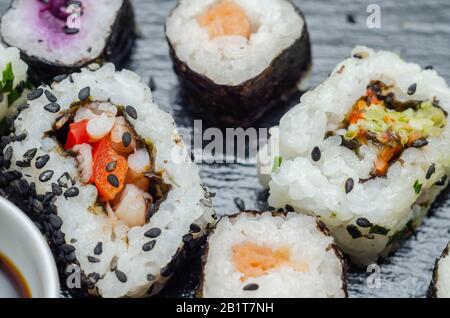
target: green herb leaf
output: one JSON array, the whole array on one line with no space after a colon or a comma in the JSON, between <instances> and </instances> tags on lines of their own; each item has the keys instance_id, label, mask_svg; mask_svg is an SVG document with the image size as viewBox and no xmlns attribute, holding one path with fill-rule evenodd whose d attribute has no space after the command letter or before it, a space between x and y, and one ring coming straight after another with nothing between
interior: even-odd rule
<instances>
[{"instance_id":1,"label":"green herb leaf","mask_svg":"<svg viewBox=\"0 0 450 318\"><path fill-rule=\"evenodd\" d=\"M6 93L10 93L13 89L14 76L11 63L8 63L6 66L5 70L3 72L3 76L2 80L0 84L0 88L2 92Z\"/></svg>"},{"instance_id":2,"label":"green herb leaf","mask_svg":"<svg viewBox=\"0 0 450 318\"><path fill-rule=\"evenodd\" d=\"M281 156L276 156L274 159L274 161L272 169L272 173L277 172L279 169L282 163L283 159Z\"/></svg>"},{"instance_id":3,"label":"green herb leaf","mask_svg":"<svg viewBox=\"0 0 450 318\"><path fill-rule=\"evenodd\" d=\"M419 194L422 188L422 184L418 181L420 180L416 180L414 184L414 189L416 194Z\"/></svg>"}]
</instances>

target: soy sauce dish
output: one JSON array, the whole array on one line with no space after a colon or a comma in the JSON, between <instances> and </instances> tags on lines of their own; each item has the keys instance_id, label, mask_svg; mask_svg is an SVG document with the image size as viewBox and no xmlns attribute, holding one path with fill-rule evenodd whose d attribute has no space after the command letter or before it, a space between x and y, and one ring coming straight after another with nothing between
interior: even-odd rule
<instances>
[{"instance_id":1,"label":"soy sauce dish","mask_svg":"<svg viewBox=\"0 0 450 318\"><path fill-rule=\"evenodd\" d=\"M29 219L16 207L5 199L0 197L0 298L55 298L59 296L59 282L56 267L48 245L39 231Z\"/></svg>"}]
</instances>

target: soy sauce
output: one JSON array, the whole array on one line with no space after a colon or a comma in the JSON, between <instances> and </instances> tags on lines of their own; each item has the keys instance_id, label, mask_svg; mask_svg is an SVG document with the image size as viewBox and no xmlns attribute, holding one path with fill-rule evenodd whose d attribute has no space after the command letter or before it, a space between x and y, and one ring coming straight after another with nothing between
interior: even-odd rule
<instances>
[{"instance_id":1,"label":"soy sauce","mask_svg":"<svg viewBox=\"0 0 450 318\"><path fill-rule=\"evenodd\" d=\"M0 252L0 298L31 298L31 292L27 283L23 276L17 268L5 255Z\"/></svg>"}]
</instances>

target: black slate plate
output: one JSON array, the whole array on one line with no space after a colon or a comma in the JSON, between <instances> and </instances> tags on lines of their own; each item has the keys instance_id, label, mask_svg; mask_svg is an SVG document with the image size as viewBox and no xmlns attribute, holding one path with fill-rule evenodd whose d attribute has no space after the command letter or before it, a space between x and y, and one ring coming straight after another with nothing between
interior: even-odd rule
<instances>
[{"instance_id":1,"label":"black slate plate","mask_svg":"<svg viewBox=\"0 0 450 318\"><path fill-rule=\"evenodd\" d=\"M446 80L450 82L450 61L448 57L450 46L450 2L446 0L417 1L413 0L381 0L375 1L381 10L381 29L369 29L366 25L368 5L374 2L370 0L294 0L306 16L313 47L313 67L309 87L313 87L325 79L336 64L350 54L350 50L359 43L378 49L392 50L401 54L404 59L426 66L433 65ZM349 297L425 297L434 262L450 239L450 199L447 191L441 195L415 236L408 239L402 247L386 261L381 262L380 288L370 288L366 281L371 277L365 272L351 267L349 275ZM175 5L176 0L133 0L140 36L127 67L136 72L153 87L154 97L159 106L172 114L180 127L186 128L192 131L194 118L187 112L179 95L177 80L173 71L164 35L164 21L166 16ZM219 215L238 211L234 198L241 198L247 209L265 209L267 194L259 184L254 164L204 164L200 165L203 180L210 190L217 193L214 203ZM198 256L167 286L160 297L192 297L199 270ZM258 127L269 127L277 123L288 107L268 114L254 125ZM9 1L1 0L0 11L6 10Z\"/></svg>"}]
</instances>

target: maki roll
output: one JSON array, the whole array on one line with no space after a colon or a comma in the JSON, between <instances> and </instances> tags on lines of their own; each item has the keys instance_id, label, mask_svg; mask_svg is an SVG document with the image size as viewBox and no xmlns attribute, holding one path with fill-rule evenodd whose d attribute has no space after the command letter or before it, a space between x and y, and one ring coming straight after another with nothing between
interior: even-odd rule
<instances>
[{"instance_id":1,"label":"maki roll","mask_svg":"<svg viewBox=\"0 0 450 318\"><path fill-rule=\"evenodd\" d=\"M218 223L216 228L209 238L204 258L202 281L199 291L199 295L205 297L269 298L280 297L346 297L346 277L345 262L322 223L313 217L294 213L262 213L244 212L230 217L223 217Z\"/></svg>"},{"instance_id":2,"label":"maki roll","mask_svg":"<svg viewBox=\"0 0 450 318\"><path fill-rule=\"evenodd\" d=\"M445 249L440 257L436 261L432 279L428 292L428 297L435 298L450 298L450 259L449 255L450 243Z\"/></svg>"},{"instance_id":3,"label":"maki roll","mask_svg":"<svg viewBox=\"0 0 450 318\"><path fill-rule=\"evenodd\" d=\"M14 122L13 133L2 139L2 171L0 175L1 193L28 213L49 240L62 274L73 278L76 273L81 273L81 288L91 294L105 297L144 296L156 294L181 263L201 242L208 225L213 219L210 196L201 184L198 169L190 160L180 136L176 132L173 118L155 105L149 88L131 71L116 72L113 64L107 64L96 71L85 69L52 86L42 86L28 95L28 108L22 110ZM68 279L67 287L72 288Z\"/></svg>"},{"instance_id":4,"label":"maki roll","mask_svg":"<svg viewBox=\"0 0 450 318\"><path fill-rule=\"evenodd\" d=\"M50 84L55 76L61 75L76 71L90 63L108 61L119 65L126 58L134 43L134 16L130 0L13 0L8 11L4 15L1 20L1 35L3 40L7 45L19 48L23 58L30 68L31 79L38 84L42 82Z\"/></svg>"},{"instance_id":5,"label":"maki roll","mask_svg":"<svg viewBox=\"0 0 450 318\"><path fill-rule=\"evenodd\" d=\"M166 34L175 71L178 76L183 93L194 113L199 114L213 123L219 124L248 126L270 108L286 100L289 96L298 91L298 84L308 71L311 64L311 52L306 22L300 10L289 1L284 0L181 0L166 20Z\"/></svg>"},{"instance_id":6,"label":"maki roll","mask_svg":"<svg viewBox=\"0 0 450 318\"><path fill-rule=\"evenodd\" d=\"M28 86L27 77L27 66L20 58L20 54L18 48L6 48L0 44L0 122L4 119L7 113L13 113L16 107L11 107L19 104L24 101L24 92Z\"/></svg>"},{"instance_id":7,"label":"maki roll","mask_svg":"<svg viewBox=\"0 0 450 318\"><path fill-rule=\"evenodd\" d=\"M295 107L282 118L271 143L279 144L279 152L273 151L267 157L267 147L260 152L260 172L269 179L270 195L268 201L272 207L285 207L287 203L297 211L304 211L319 216L335 237L342 251L350 255L354 263L367 264L397 248L401 241L416 229L439 193L446 187L450 164L450 128L447 123L447 113L450 109L450 91L446 83L433 69L422 70L418 65L404 62L397 54L384 51L377 52L365 47L356 47L349 58L340 63L325 82L303 96L299 105Z\"/></svg>"}]
</instances>

